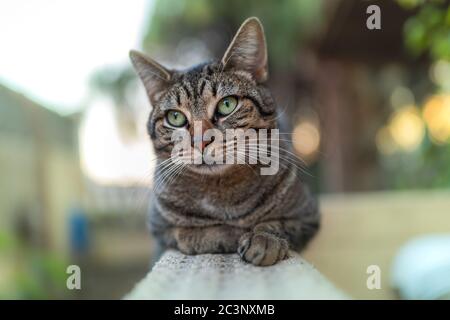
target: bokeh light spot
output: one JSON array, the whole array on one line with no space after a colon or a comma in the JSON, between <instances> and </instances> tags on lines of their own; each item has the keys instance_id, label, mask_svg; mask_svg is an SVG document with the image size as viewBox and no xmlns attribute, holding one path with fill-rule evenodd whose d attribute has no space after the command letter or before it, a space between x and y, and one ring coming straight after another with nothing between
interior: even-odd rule
<instances>
[{"instance_id":1,"label":"bokeh light spot","mask_svg":"<svg viewBox=\"0 0 450 320\"><path fill-rule=\"evenodd\" d=\"M412 151L416 149L421 143L424 137L425 131L425 127L418 110L415 106L407 106L398 111L394 113L390 121L389 126L389 130L392 137L396 144L404 151Z\"/></svg>"},{"instance_id":2,"label":"bokeh light spot","mask_svg":"<svg viewBox=\"0 0 450 320\"><path fill-rule=\"evenodd\" d=\"M301 121L295 128L293 132L293 145L295 149L299 154L307 159L311 159L317 152L319 148L320 144L320 133L318 127L313 123L309 121Z\"/></svg>"},{"instance_id":3,"label":"bokeh light spot","mask_svg":"<svg viewBox=\"0 0 450 320\"><path fill-rule=\"evenodd\" d=\"M423 110L423 116L427 125L429 132L431 140L436 143L439 144L450 142L450 95L437 95L430 98L426 103Z\"/></svg>"}]
</instances>

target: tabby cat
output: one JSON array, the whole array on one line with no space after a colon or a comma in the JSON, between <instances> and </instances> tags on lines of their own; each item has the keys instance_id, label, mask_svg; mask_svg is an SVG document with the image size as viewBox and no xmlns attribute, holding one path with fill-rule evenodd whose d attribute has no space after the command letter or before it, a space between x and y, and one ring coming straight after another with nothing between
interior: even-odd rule
<instances>
[{"instance_id":1,"label":"tabby cat","mask_svg":"<svg viewBox=\"0 0 450 320\"><path fill-rule=\"evenodd\" d=\"M186 70L170 70L143 54L135 51L130 52L131 61L144 85L153 109L149 117L147 127L158 159L155 175L155 189L151 199L149 224L151 230L161 248L175 248L186 254L219 253L238 253L243 260L256 266L270 266L287 257L289 249L300 250L317 232L320 220L316 201L299 178L299 166L294 160L288 146L280 139L279 147L280 167L275 175L260 175L255 169L261 164L178 164L171 160L171 151L175 147L171 137L174 131L183 130L192 134L193 121L200 121L204 128L212 128L222 131L234 128L277 129L277 107L265 83L268 78L268 59L264 32L260 21L254 17L246 20L236 34L221 60L198 65ZM202 148L209 143L200 136ZM225 144L216 142L216 147L225 148Z\"/></svg>"}]
</instances>

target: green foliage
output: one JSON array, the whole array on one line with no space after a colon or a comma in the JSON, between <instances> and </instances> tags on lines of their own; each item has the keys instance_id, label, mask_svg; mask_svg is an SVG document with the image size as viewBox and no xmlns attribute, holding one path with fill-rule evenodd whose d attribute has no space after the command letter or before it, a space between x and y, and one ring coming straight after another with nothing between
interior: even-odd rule
<instances>
[{"instance_id":1,"label":"green foliage","mask_svg":"<svg viewBox=\"0 0 450 320\"><path fill-rule=\"evenodd\" d=\"M429 2L414 0L398 0L398 2L406 8L413 8L419 12L408 20L404 27L405 43L410 52L417 56L427 52L430 54L432 59L445 59L450 60L450 5L445 5L445 1L427 1Z\"/></svg>"},{"instance_id":2,"label":"green foliage","mask_svg":"<svg viewBox=\"0 0 450 320\"><path fill-rule=\"evenodd\" d=\"M269 43L269 55L276 67L285 67L292 65L291 60L299 50L297 50L305 40L320 28L319 18L322 1L307 1L287 0L283 1L263 0L251 0L247 1L231 0L208 1L204 0L158 0L155 5L154 12L144 37L143 46L146 51L151 51L150 48L156 45L170 44L175 45L183 39L192 37L213 30L222 40L217 47L212 49L215 54L220 54L219 50L230 41L235 31L246 18L256 16L262 20ZM214 46L214 43L206 43L208 47Z\"/></svg>"},{"instance_id":3,"label":"green foliage","mask_svg":"<svg viewBox=\"0 0 450 320\"><path fill-rule=\"evenodd\" d=\"M67 294L66 281L65 264L61 259L57 258L53 255L40 252L38 253L34 252L27 257L26 261L16 273L16 282L18 289L19 298L24 299L47 299L62 298Z\"/></svg>"},{"instance_id":4,"label":"green foliage","mask_svg":"<svg viewBox=\"0 0 450 320\"><path fill-rule=\"evenodd\" d=\"M67 296L68 291L66 287L66 267L67 263L62 259L51 253L38 248L31 248L20 243L12 234L4 232L0 232L0 251L8 266L13 270L11 279L7 279L8 283L7 288L0 291L0 299L9 299L13 298L20 299L50 299L61 298Z\"/></svg>"},{"instance_id":5,"label":"green foliage","mask_svg":"<svg viewBox=\"0 0 450 320\"><path fill-rule=\"evenodd\" d=\"M0 252L4 252L9 251L15 246L15 239L8 233L0 231Z\"/></svg>"},{"instance_id":6,"label":"green foliage","mask_svg":"<svg viewBox=\"0 0 450 320\"><path fill-rule=\"evenodd\" d=\"M450 188L450 144L437 144L431 140L430 135L426 133L424 140L418 148L412 152L398 152L392 155L382 156L381 162L385 175L385 188L396 189ZM396 0L400 5L411 12L412 16L407 20L404 26L404 43L409 52L416 58L427 54L432 63L439 60L450 60L450 6L447 1L439 0ZM429 96L445 90L439 84L431 82L429 78L417 75L425 73L429 66L418 73L409 73L409 88L414 92L416 100L422 100L422 105Z\"/></svg>"},{"instance_id":7,"label":"green foliage","mask_svg":"<svg viewBox=\"0 0 450 320\"><path fill-rule=\"evenodd\" d=\"M422 189L445 188L450 188L450 169L448 165L450 162L450 145L435 145L427 137L419 149L411 153L398 153L392 156L387 157L383 159L383 165L386 176L386 183L384 187L390 189Z\"/></svg>"}]
</instances>

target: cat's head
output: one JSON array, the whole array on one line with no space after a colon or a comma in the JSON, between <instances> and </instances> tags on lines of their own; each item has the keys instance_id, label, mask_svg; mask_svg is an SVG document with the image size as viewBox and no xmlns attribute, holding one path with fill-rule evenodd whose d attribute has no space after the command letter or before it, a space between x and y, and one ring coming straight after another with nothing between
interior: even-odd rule
<instances>
[{"instance_id":1,"label":"cat's head","mask_svg":"<svg viewBox=\"0 0 450 320\"><path fill-rule=\"evenodd\" d=\"M275 104L269 91L264 85L268 77L268 61L266 43L263 28L258 18L249 18L240 27L221 60L199 65L187 70L170 70L143 54L135 51L130 52L131 61L144 85L153 108L148 121L148 131L158 156L163 159L170 157L174 144L172 137L174 132L184 131L192 136L192 144L203 150L212 141L205 141L202 135L197 137L194 131L194 123L201 124L201 135L205 130L212 128L225 133L225 129L271 129L276 127L275 114ZM195 171L206 173L222 172L230 165L193 165L189 167ZM214 141L214 148L225 148L225 142ZM194 143L200 139L200 144Z\"/></svg>"}]
</instances>

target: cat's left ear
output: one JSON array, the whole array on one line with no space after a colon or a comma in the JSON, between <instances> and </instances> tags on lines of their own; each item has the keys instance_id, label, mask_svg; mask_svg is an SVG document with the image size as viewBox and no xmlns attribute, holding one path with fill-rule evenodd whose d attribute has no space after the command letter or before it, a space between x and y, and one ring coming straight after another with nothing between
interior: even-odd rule
<instances>
[{"instance_id":1,"label":"cat's left ear","mask_svg":"<svg viewBox=\"0 0 450 320\"><path fill-rule=\"evenodd\" d=\"M130 58L134 67L140 78L146 90L152 104L156 103L161 95L170 85L171 77L172 75L170 71L160 64L154 60L147 56L137 51L131 50L130 53Z\"/></svg>"},{"instance_id":2,"label":"cat's left ear","mask_svg":"<svg viewBox=\"0 0 450 320\"><path fill-rule=\"evenodd\" d=\"M261 83L267 80L268 76L268 60L266 42L263 27L259 19L255 17L251 17L244 21L233 39L221 61L224 69L231 68L247 71L251 73L257 82Z\"/></svg>"}]
</instances>

